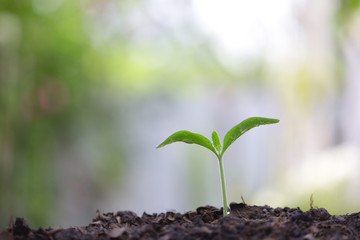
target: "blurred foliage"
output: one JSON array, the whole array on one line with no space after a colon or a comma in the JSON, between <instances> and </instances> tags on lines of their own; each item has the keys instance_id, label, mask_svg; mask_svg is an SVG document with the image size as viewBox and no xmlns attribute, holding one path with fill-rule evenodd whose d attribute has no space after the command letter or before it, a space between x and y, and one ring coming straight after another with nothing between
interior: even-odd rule
<instances>
[{"instance_id":1,"label":"blurred foliage","mask_svg":"<svg viewBox=\"0 0 360 240\"><path fill-rule=\"evenodd\" d=\"M33 226L48 224L50 219L56 214L58 201L59 176L55 156L57 152L69 151L77 139L76 132L80 119L86 118L91 128L96 128L100 130L104 127L91 119L96 115L105 113L103 108L94 99L90 94L95 85L94 79L86 66L86 62L92 61L96 63L96 57L91 60L87 59L91 48L88 37L83 29L83 18L84 13L80 10L79 1L64 1L58 9L50 14L46 12L46 3L42 1L0 1L0 8L0 70L0 216L0 226L5 225L13 214L27 217ZM104 144L108 145L109 156L97 156L101 161L104 169L100 168L96 171L102 172L106 169L117 169L121 159L121 148L103 132L98 135L99 141L106 139ZM120 172L107 172L102 180L116 177ZM103 124L112 120L103 118ZM36 6L36 2L43 5Z\"/></svg>"},{"instance_id":2,"label":"blurred foliage","mask_svg":"<svg viewBox=\"0 0 360 240\"><path fill-rule=\"evenodd\" d=\"M358 0L339 0L338 3L339 4L337 12L337 21L338 21L340 25L346 24L346 23L358 10L360 6L360 1Z\"/></svg>"},{"instance_id":3,"label":"blurred foliage","mask_svg":"<svg viewBox=\"0 0 360 240\"><path fill-rule=\"evenodd\" d=\"M206 87L214 83L250 82L260 86L271 70L264 59L256 59L238 64L228 65L221 61L210 38L206 38L186 19L175 28L168 22L162 22L149 13L147 1L114 1L34 0L22 1L2 0L0 6L0 228L7 224L11 215L25 217L33 227L49 225L59 210L60 199L63 192L61 185L68 176L66 171L73 167L75 174L84 174L88 178L84 180L94 191L82 199L102 197L105 185L110 188L114 180L126 174L127 144L120 133L126 132L127 125L121 125L135 95L150 95L155 92L167 91L178 94L191 87ZM347 19L356 12L360 4L359 0L339 1L336 18L341 27L346 24ZM305 101L313 86L306 70L300 69L294 88L300 89L301 97ZM82 148L85 144L86 151L80 157L74 149ZM193 201L201 198L195 194ZM64 164L67 168L59 169Z\"/></svg>"},{"instance_id":4,"label":"blurred foliage","mask_svg":"<svg viewBox=\"0 0 360 240\"><path fill-rule=\"evenodd\" d=\"M108 29L107 17L101 14L106 5L101 1L88 2L67 0L48 1L34 0L30 1L0 1L0 8L0 99L0 226L7 224L11 215L26 217L32 226L49 225L58 212L64 190L64 178L72 179L70 173L64 172L73 166L74 171L85 175L88 179L83 179L91 190L90 195L82 198L101 198L102 193L108 189L115 178L125 173L126 143L118 133L121 128L122 117L115 114L126 114L126 105L130 105L132 94L159 91L165 88L179 91L199 77L205 81L211 81L227 74L211 51L207 43L202 40L192 46L186 46L170 35L162 33L148 37L137 36L141 30L113 31ZM129 21L129 26L122 26L118 28L131 28L131 15L142 1L135 3L124 2L113 6L119 17ZM74 149L83 147L85 145L85 154L79 157ZM209 77L199 76L206 71Z\"/></svg>"}]
</instances>

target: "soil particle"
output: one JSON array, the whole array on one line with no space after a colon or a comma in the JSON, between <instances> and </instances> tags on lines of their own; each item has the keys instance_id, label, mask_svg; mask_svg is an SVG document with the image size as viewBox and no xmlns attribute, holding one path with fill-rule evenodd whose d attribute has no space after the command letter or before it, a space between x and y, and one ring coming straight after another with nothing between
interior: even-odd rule
<instances>
[{"instance_id":1,"label":"soil particle","mask_svg":"<svg viewBox=\"0 0 360 240\"><path fill-rule=\"evenodd\" d=\"M0 239L32 239L61 240L65 239L84 240L98 239L102 240L119 239L129 240L138 239L158 239L162 240L183 239L189 240L202 239L262 239L266 240L281 239L300 239L304 240L327 239L360 239L360 212L348 215L330 215L324 208L314 209L304 212L297 208L272 208L268 206L249 206L243 203L230 203L230 215L222 217L222 210L211 206L200 207L193 211L189 211L182 214L172 211L158 214L143 213L141 217L130 211L119 211L115 213L107 213L103 214L98 211L96 216L88 226L80 227L73 227L65 229L59 228L39 228L31 229L23 218L18 218L10 223L9 227L0 232Z\"/></svg>"}]
</instances>

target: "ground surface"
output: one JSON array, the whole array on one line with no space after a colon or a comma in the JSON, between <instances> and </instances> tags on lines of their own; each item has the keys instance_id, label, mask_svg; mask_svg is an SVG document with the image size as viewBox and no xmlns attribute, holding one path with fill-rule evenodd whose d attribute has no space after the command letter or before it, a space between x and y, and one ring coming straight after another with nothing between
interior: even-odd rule
<instances>
[{"instance_id":1,"label":"ground surface","mask_svg":"<svg viewBox=\"0 0 360 240\"><path fill-rule=\"evenodd\" d=\"M163 240L178 239L264 239L268 240L275 239L360 239L360 213L341 216L331 215L324 209L314 209L304 212L297 208L273 208L266 206L249 206L242 203L238 204L232 203L230 207L232 212L226 217L222 217L222 210L211 206L200 207L194 211L182 213L169 212L157 214L149 214L145 213L140 217L130 211L121 211L114 213L98 214L88 226L82 227L73 227L65 229L59 228L43 228L31 229L23 218L18 218L10 223L8 228L0 232L0 240L17 239L52 239L56 240L69 239L159 239Z\"/></svg>"}]
</instances>

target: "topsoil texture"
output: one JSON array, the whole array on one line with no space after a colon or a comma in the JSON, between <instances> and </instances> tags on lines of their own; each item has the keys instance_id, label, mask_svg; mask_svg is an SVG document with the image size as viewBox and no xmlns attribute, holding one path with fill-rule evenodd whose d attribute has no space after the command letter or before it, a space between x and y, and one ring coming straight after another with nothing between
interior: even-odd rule
<instances>
[{"instance_id":1,"label":"topsoil texture","mask_svg":"<svg viewBox=\"0 0 360 240\"><path fill-rule=\"evenodd\" d=\"M305 239L309 240L318 239L360 239L360 212L348 215L330 215L324 208L314 209L304 212L297 208L273 208L266 206L249 206L245 204L231 203L230 207L231 211L227 217L222 217L222 210L211 206L200 207L193 211L185 212L184 214L173 212L154 214L143 213L141 217L130 211L121 211L115 213L98 214L89 225L84 227L56 228L41 228L31 229L23 218L18 218L10 223L8 228L0 232L0 240L17 239L52 239L56 240L71 239L82 239L86 240L97 239L159 239L163 240L178 239L270 239Z\"/></svg>"}]
</instances>

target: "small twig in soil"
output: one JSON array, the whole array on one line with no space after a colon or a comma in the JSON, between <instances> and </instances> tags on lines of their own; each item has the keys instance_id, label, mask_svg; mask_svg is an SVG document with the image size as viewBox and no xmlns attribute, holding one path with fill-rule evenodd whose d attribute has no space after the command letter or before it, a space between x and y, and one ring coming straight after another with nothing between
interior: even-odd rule
<instances>
[{"instance_id":1,"label":"small twig in soil","mask_svg":"<svg viewBox=\"0 0 360 240\"><path fill-rule=\"evenodd\" d=\"M310 199L310 209L311 209L315 208L313 206L314 201L313 196L313 194L311 194Z\"/></svg>"},{"instance_id":2,"label":"small twig in soil","mask_svg":"<svg viewBox=\"0 0 360 240\"><path fill-rule=\"evenodd\" d=\"M242 195L241 196L242 201L246 206L246 203Z\"/></svg>"}]
</instances>

